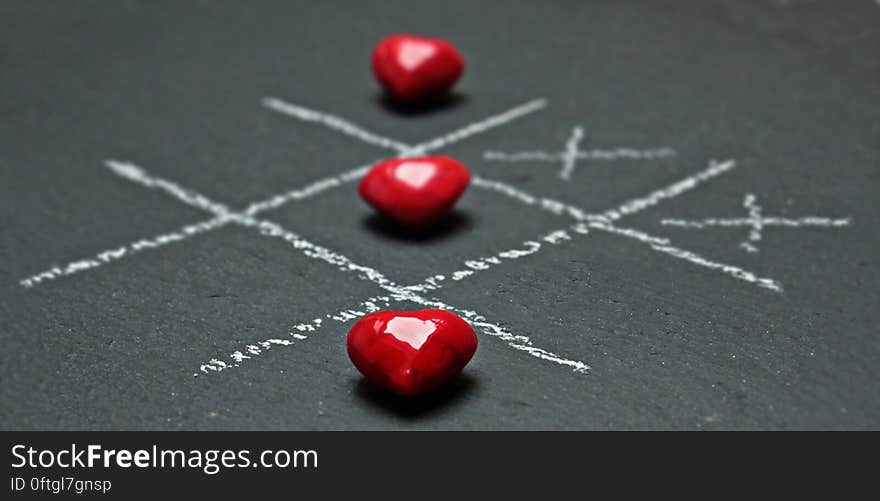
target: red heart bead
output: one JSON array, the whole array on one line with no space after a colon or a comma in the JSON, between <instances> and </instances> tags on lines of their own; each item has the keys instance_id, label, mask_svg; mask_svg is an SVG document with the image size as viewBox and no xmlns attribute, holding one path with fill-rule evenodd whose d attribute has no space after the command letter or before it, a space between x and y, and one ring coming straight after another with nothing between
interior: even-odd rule
<instances>
[{"instance_id":1,"label":"red heart bead","mask_svg":"<svg viewBox=\"0 0 880 501\"><path fill-rule=\"evenodd\" d=\"M468 186L470 179L470 173L464 165L449 157L443 156L428 156L399 159L389 159L376 164L359 183L358 190L362 198L380 212L403 224L413 228L422 227L443 215L452 207Z\"/></svg>"},{"instance_id":2,"label":"red heart bead","mask_svg":"<svg viewBox=\"0 0 880 501\"><path fill-rule=\"evenodd\" d=\"M406 312L394 311L381 311L365 316L352 327L347 339L347 346L349 357L360 372L369 380L400 395L411 396L424 392L437 386L457 375L471 359L477 348L477 337L472 327L460 317L445 310L426 309Z\"/></svg>"},{"instance_id":3,"label":"red heart bead","mask_svg":"<svg viewBox=\"0 0 880 501\"><path fill-rule=\"evenodd\" d=\"M372 68L379 83L394 97L403 101L419 101L438 97L446 93L458 80L464 69L464 60L460 53L452 44L438 38L428 38L405 34L399 34L384 38L375 47L372 57Z\"/></svg>"}]
</instances>

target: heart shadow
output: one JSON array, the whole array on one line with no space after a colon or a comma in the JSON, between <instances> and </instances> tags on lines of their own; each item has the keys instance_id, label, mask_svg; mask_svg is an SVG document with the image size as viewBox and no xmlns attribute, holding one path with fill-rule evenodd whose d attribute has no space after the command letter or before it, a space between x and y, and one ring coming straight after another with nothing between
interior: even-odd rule
<instances>
[{"instance_id":1,"label":"heart shadow","mask_svg":"<svg viewBox=\"0 0 880 501\"><path fill-rule=\"evenodd\" d=\"M414 229L401 225L387 217L376 213L372 213L364 217L362 224L369 230L395 240L414 242L434 242L445 239L473 227L473 219L469 214L457 210L453 210L425 228L419 229Z\"/></svg>"},{"instance_id":2,"label":"heart shadow","mask_svg":"<svg viewBox=\"0 0 880 501\"><path fill-rule=\"evenodd\" d=\"M387 412L406 419L416 419L427 414L447 410L462 402L468 394L473 393L479 386L477 379L467 373L463 373L439 387L417 396L407 397L396 395L374 384L362 377L357 380L354 393L363 402L381 408Z\"/></svg>"},{"instance_id":3,"label":"heart shadow","mask_svg":"<svg viewBox=\"0 0 880 501\"><path fill-rule=\"evenodd\" d=\"M374 97L374 101L385 110L400 117L409 117L429 115L435 113L452 109L467 103L469 99L467 95L454 91L435 98L423 101L411 102L401 101L395 98L386 92L381 91Z\"/></svg>"}]
</instances>

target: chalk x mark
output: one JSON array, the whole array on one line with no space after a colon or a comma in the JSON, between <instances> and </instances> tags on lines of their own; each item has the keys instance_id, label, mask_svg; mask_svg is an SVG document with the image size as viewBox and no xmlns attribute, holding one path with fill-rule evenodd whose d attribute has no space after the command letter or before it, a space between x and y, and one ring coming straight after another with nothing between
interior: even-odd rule
<instances>
[{"instance_id":1,"label":"chalk x mark","mask_svg":"<svg viewBox=\"0 0 880 501\"><path fill-rule=\"evenodd\" d=\"M770 217L763 216L763 208L756 203L757 198L753 193L747 193L744 197L743 206L748 212L748 217L732 218L710 218L699 220L671 219L662 219L661 224L668 226L673 226L692 229L705 229L715 227L745 227L749 228L748 238L739 244L741 248L750 253L756 253L760 250L756 245L762 240L764 228L769 227L782 227L797 228L814 227L835 228L847 226L851 223L851 218L841 218L835 219L831 218L810 216L798 218Z\"/></svg>"},{"instance_id":2,"label":"chalk x mark","mask_svg":"<svg viewBox=\"0 0 880 501\"><path fill-rule=\"evenodd\" d=\"M676 155L675 149L667 147L648 149L639 149L624 147L609 149L600 149L580 150L580 144L584 137L583 126L579 125L574 127L571 134L565 144L563 152L551 152L539 150L523 151L512 153L497 151L486 151L483 156L484 160L513 163L528 162L562 163L558 175L563 180L570 181L578 160L595 160L608 161L629 159L630 160L653 160L667 158Z\"/></svg>"}]
</instances>

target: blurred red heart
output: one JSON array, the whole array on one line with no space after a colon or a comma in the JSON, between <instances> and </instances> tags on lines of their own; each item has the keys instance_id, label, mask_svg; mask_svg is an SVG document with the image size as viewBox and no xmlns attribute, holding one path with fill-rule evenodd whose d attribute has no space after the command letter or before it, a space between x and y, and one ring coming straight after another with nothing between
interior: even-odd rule
<instances>
[{"instance_id":1,"label":"blurred red heart","mask_svg":"<svg viewBox=\"0 0 880 501\"><path fill-rule=\"evenodd\" d=\"M466 167L454 159L444 156L427 156L386 160L375 165L360 182L358 190L362 198L380 212L405 225L414 228L423 227L448 212L469 185L470 173Z\"/></svg>"},{"instance_id":2,"label":"blurred red heart","mask_svg":"<svg viewBox=\"0 0 880 501\"><path fill-rule=\"evenodd\" d=\"M347 339L347 349L350 358L359 371L369 380L395 393L406 396L416 395L436 387L460 373L476 351L478 343L477 337L472 327L460 317L445 310L427 309L415 311L381 311L365 316L352 327Z\"/></svg>"},{"instance_id":3,"label":"blurred red heart","mask_svg":"<svg viewBox=\"0 0 880 501\"><path fill-rule=\"evenodd\" d=\"M458 50L451 44L441 39L421 37L407 34L399 34L384 38L375 47L372 57L372 68L379 83L394 97L402 101L420 101L439 97L449 91L463 73L464 61Z\"/></svg>"}]
</instances>

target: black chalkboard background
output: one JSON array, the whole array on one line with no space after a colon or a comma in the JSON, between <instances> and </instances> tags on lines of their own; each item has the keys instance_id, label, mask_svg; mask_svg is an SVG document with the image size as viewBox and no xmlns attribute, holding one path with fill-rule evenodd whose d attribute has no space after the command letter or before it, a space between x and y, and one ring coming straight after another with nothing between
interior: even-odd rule
<instances>
[{"instance_id":1,"label":"black chalkboard background","mask_svg":"<svg viewBox=\"0 0 880 501\"><path fill-rule=\"evenodd\" d=\"M0 302L0 426L5 429L318 429L877 428L880 423L880 217L880 5L872 0L489 2L212 2L4 2L0 9ZM266 95L342 117L382 135L413 145L537 98L547 98L546 108L442 149L485 177L597 213L701 171L711 160L736 159L737 168L671 200L627 218L619 225L670 239L675 247L779 281L781 293L657 251L635 239L596 230L448 284L433 296L483 316L538 347L591 365L586 375L511 348L502 340L481 334L481 347L461 378L434 394L410 402L388 397L364 383L345 355L344 342L349 325L325 318L382 292L376 285L236 224L28 288L19 281L44 270L208 219L211 215L114 175L103 164L108 157L127 161L235 208L392 154L328 128L283 116L260 105ZM489 256L573 223L569 219L473 186L445 226L428 235L407 236L375 219L349 183L263 214L290 230L407 284L462 268L467 259ZM453 100L429 109L401 109L383 101L369 70L370 49L381 36L403 31L443 36L460 46L469 66ZM559 163L486 161L484 151L561 150L575 125L584 126L582 149L671 147L678 155L659 160L580 160L569 182L558 178ZM746 217L744 194L754 193L766 216L851 218L844 227L765 228L756 253L743 250L748 227L692 229L662 225L660 220ZM199 365L268 337L294 341L228 370L204 375ZM290 337L292 325L318 317L327 320L307 341Z\"/></svg>"}]
</instances>

